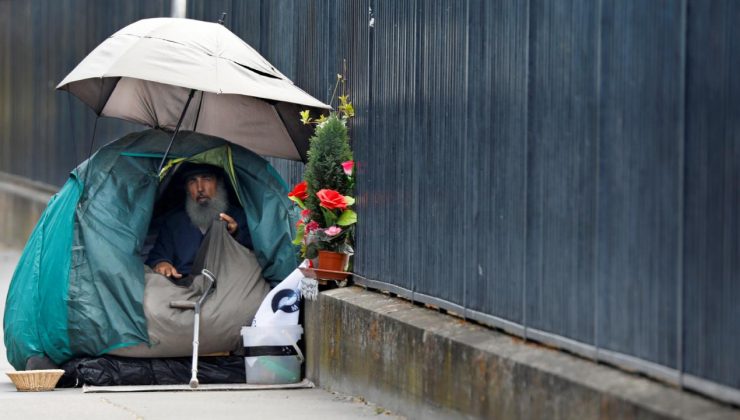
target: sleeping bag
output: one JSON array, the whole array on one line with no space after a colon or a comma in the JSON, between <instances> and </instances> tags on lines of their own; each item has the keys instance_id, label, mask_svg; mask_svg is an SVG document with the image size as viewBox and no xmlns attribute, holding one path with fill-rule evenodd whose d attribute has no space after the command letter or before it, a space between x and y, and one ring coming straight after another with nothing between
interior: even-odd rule
<instances>
[{"instance_id":1,"label":"sleeping bag","mask_svg":"<svg viewBox=\"0 0 740 420\"><path fill-rule=\"evenodd\" d=\"M145 274L144 308L150 343L117 349L109 353L116 355L134 357L173 357L186 356L192 353L194 310L185 310L170 307L170 302L186 300L194 302L200 298L206 288L204 274L196 274L205 268L216 275L215 287L203 303L200 316L199 353L204 354L223 352L234 352L242 349L240 327L250 324L262 301L270 290L268 283L262 278L261 269L254 254L239 243L227 233L224 221L215 221L205 237L194 262L192 274L182 279L171 279L150 270Z\"/></svg>"}]
</instances>

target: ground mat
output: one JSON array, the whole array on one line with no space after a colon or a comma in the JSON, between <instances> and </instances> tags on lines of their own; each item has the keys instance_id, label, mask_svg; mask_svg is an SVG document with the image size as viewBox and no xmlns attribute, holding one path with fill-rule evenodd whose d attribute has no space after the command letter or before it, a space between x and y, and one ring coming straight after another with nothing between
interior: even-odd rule
<instances>
[{"instance_id":1,"label":"ground mat","mask_svg":"<svg viewBox=\"0 0 740 420\"><path fill-rule=\"evenodd\" d=\"M141 385L119 386L91 386L87 385L83 386L83 393L104 393L127 392L160 392L183 391L191 392L194 391L241 391L256 390L289 389L314 388L315 385L308 379L304 379L300 382L292 384L259 385L251 384L210 384L200 385L194 389L189 387L189 385Z\"/></svg>"},{"instance_id":2,"label":"ground mat","mask_svg":"<svg viewBox=\"0 0 740 420\"><path fill-rule=\"evenodd\" d=\"M65 373L56 387L109 386L136 385L187 385L191 377L192 357L166 358L132 358L106 355L98 357L88 357L72 359L61 366ZM201 384L245 384L246 380L244 358L239 356L198 357L198 379Z\"/></svg>"}]
</instances>

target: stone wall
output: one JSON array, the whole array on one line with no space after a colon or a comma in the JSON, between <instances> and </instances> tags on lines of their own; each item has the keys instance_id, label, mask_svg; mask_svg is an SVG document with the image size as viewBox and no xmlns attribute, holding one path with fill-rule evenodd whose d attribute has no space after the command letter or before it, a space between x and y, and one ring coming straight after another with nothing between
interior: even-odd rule
<instances>
[{"instance_id":1,"label":"stone wall","mask_svg":"<svg viewBox=\"0 0 740 420\"><path fill-rule=\"evenodd\" d=\"M393 297L358 287L351 287L322 292L316 302L306 301L305 322L307 355L306 375L322 388L361 396L395 412L414 418L579 419L625 418L657 419L672 418L740 418L740 410L677 389L649 379L628 373L557 350L531 343L500 332Z\"/></svg>"}]
</instances>

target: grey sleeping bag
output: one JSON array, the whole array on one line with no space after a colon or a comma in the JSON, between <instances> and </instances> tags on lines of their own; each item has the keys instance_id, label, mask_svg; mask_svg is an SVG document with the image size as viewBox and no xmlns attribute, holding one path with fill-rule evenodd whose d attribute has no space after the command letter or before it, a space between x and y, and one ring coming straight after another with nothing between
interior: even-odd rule
<instances>
[{"instance_id":1,"label":"grey sleeping bag","mask_svg":"<svg viewBox=\"0 0 740 420\"><path fill-rule=\"evenodd\" d=\"M142 344L136 346L116 349L110 354L132 357L175 357L191 355L192 351L194 311L170 308L170 301L185 300L196 301L202 294L205 282L201 271L204 267L216 275L216 287L201 306L199 344L199 354L205 354L238 350L242 348L240 330L242 326L249 325L263 300L270 290L269 284L262 276L262 271L254 253L240 244L229 235L224 222L215 221L205 237L194 262L191 276L172 280L147 268L145 276L144 308L150 345Z\"/></svg>"}]
</instances>

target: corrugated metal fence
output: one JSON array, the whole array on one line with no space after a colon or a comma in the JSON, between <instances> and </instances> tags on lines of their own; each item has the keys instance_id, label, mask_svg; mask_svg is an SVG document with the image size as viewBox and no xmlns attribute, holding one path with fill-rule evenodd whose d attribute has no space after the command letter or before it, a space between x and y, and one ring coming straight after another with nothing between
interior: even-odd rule
<instances>
[{"instance_id":1,"label":"corrugated metal fence","mask_svg":"<svg viewBox=\"0 0 740 420\"><path fill-rule=\"evenodd\" d=\"M54 90L63 77L96 46L116 30L138 19L169 14L170 1L164 0L99 1L89 0L0 0L0 170L55 185L61 185L67 178L70 171L89 155L95 117L94 113L68 93ZM97 148L129 131L140 130L141 126L104 118L99 121L95 138Z\"/></svg>"},{"instance_id":2,"label":"corrugated metal fence","mask_svg":"<svg viewBox=\"0 0 740 420\"><path fill-rule=\"evenodd\" d=\"M471 0L454 2L425 0L249 0L245 1L188 1L187 17L215 21L222 10L229 13L226 24L302 88L328 102L337 74L346 62L350 94L359 112L351 131L358 168L359 227L355 268L358 282L449 310L474 320L597 359L630 368L740 404L740 202L740 3L735 1ZM45 104L47 91L103 37L136 18L167 13L167 2L135 2L129 12L111 16L100 6L84 35L68 28L79 15L69 8L99 2L0 2L3 37L1 46L2 170L57 183L74 162L49 151L43 176L27 168L29 155L38 156L48 136L60 145L88 142L92 117L63 98ZM29 51L21 63L6 60L18 53L16 37L30 32L46 38L26 41L28 46L51 45L44 54L54 68L32 71L37 59ZM7 14L23 9L29 25L37 19L50 20L51 35L4 23ZM300 179L301 164L273 162L290 183ZM29 108L44 107L45 131L36 131ZM31 140L25 145L16 144L18 135Z\"/></svg>"}]
</instances>

